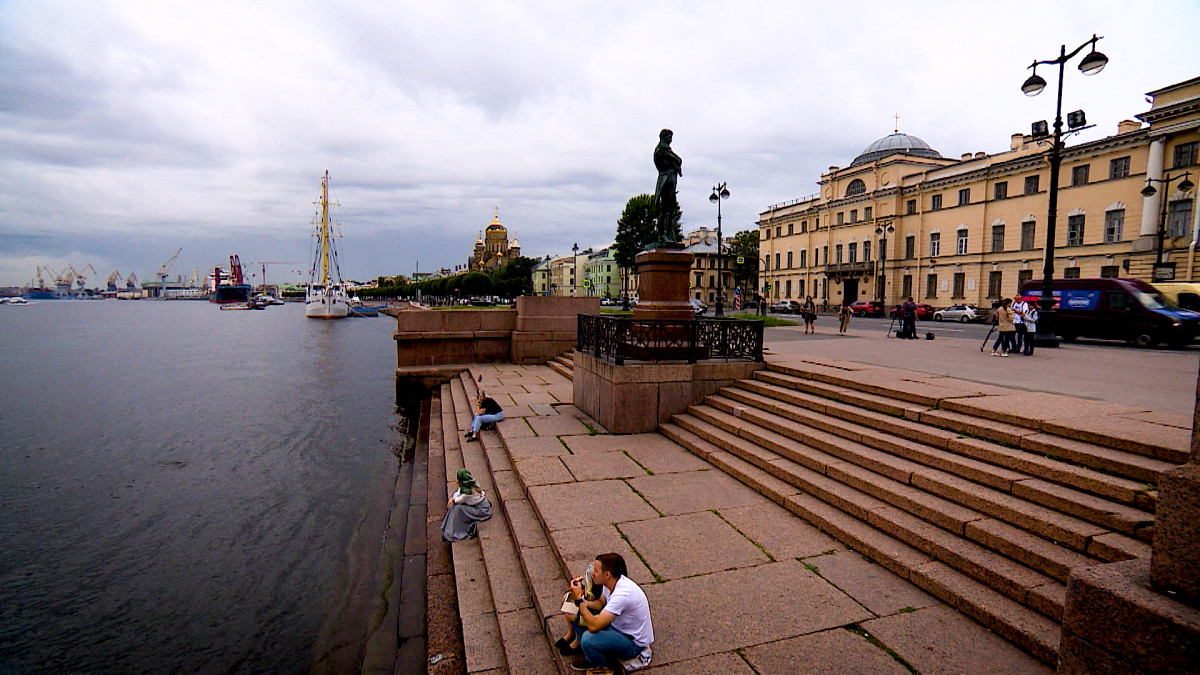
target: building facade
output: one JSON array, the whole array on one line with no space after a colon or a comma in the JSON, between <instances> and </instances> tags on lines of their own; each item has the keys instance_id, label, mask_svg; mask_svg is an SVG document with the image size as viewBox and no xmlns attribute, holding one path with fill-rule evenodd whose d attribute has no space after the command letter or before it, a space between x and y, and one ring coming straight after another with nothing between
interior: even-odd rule
<instances>
[{"instance_id":1,"label":"building facade","mask_svg":"<svg viewBox=\"0 0 1200 675\"><path fill-rule=\"evenodd\" d=\"M472 255L469 257L466 268L469 271L489 272L505 265L520 256L520 246L514 235L510 240L507 230L499 221L497 208L492 222L480 233L475 243Z\"/></svg>"},{"instance_id":2,"label":"building facade","mask_svg":"<svg viewBox=\"0 0 1200 675\"><path fill-rule=\"evenodd\" d=\"M733 291L732 282L732 273L727 258L729 247L727 242L721 241L726 258L718 256L716 232L703 227L684 235L683 242L686 246L684 251L692 254L694 258L689 277L689 298L697 299L710 305L715 304L718 294L723 292L724 296L723 302L728 305Z\"/></svg>"},{"instance_id":3,"label":"building facade","mask_svg":"<svg viewBox=\"0 0 1200 675\"><path fill-rule=\"evenodd\" d=\"M763 291L771 299L814 297L821 304L876 298L891 306L908 297L937 306L964 303L980 305L1017 293L1023 281L1042 277L1047 225L1051 139L1015 133L1005 153L965 153L958 159L945 158L919 138L897 132L874 142L845 168L833 166L819 178L820 193L767 208L758 220ZM1181 281L1200 280L1200 261L1196 256L1198 221L1195 190L1179 191L1180 180L1145 197L1147 179L1173 179L1188 171L1196 183L1200 140L1200 77L1148 93L1154 101L1150 110L1118 124L1115 135L1063 148L1054 243L1055 278L1118 276L1151 280L1160 256L1159 275Z\"/></svg>"},{"instance_id":4,"label":"building facade","mask_svg":"<svg viewBox=\"0 0 1200 675\"><path fill-rule=\"evenodd\" d=\"M584 274L583 295L591 297L610 298L619 298L621 291L621 272L613 256L611 247L607 247L588 255L584 263Z\"/></svg>"}]
</instances>

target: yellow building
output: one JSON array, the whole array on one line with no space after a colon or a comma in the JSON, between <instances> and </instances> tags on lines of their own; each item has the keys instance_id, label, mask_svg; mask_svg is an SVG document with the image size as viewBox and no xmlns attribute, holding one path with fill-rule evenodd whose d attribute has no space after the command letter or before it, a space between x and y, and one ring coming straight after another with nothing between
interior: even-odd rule
<instances>
[{"instance_id":1,"label":"yellow building","mask_svg":"<svg viewBox=\"0 0 1200 675\"><path fill-rule=\"evenodd\" d=\"M520 246L515 236L510 240L506 229L499 220L497 208L492 222L479 235L467 264L467 270L474 271L488 272L503 266L520 256Z\"/></svg>"},{"instance_id":2,"label":"yellow building","mask_svg":"<svg viewBox=\"0 0 1200 675\"><path fill-rule=\"evenodd\" d=\"M769 207L758 218L765 284L771 299L814 297L819 304L877 298L892 306L909 296L936 306L964 303L984 305L997 298L1015 295L1024 280L1042 277L1048 205L1050 139L1014 133L1008 152L963 154L959 159L945 158L919 138L897 132L873 142L845 168L833 166L820 177L818 194ZM1200 182L1197 147L1200 141L1200 77L1151 92L1152 109L1118 124L1113 136L1065 147L1062 152L1055 240L1055 277L1130 277L1152 280L1162 222L1162 269L1179 281L1200 281L1200 261L1196 254L1200 214L1195 204L1196 189L1181 193L1177 177L1189 171L1191 183ZM1142 195L1148 179L1172 179L1169 189L1157 182L1155 195Z\"/></svg>"}]
</instances>

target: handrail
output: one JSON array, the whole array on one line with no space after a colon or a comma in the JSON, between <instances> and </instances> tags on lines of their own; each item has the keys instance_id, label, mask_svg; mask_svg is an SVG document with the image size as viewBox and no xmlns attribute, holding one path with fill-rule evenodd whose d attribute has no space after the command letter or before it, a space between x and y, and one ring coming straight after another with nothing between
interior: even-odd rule
<instances>
[{"instance_id":1,"label":"handrail","mask_svg":"<svg viewBox=\"0 0 1200 675\"><path fill-rule=\"evenodd\" d=\"M691 363L704 359L747 360L759 362L763 361L763 320L715 318L702 318L690 320L638 319L632 317L579 314L577 321L577 350L620 365L627 359L642 361L682 360Z\"/></svg>"}]
</instances>

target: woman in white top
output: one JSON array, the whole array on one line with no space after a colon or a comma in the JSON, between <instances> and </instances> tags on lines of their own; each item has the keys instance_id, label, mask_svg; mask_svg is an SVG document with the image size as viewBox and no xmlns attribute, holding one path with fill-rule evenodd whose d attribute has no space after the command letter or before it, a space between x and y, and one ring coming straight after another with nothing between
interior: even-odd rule
<instances>
[{"instance_id":1,"label":"woman in white top","mask_svg":"<svg viewBox=\"0 0 1200 675\"><path fill-rule=\"evenodd\" d=\"M480 488L467 469L459 469L456 476L458 487L447 504L447 512L441 524L443 541L452 542L477 537L477 522L488 520L492 515L490 502L486 498L485 492Z\"/></svg>"}]
</instances>

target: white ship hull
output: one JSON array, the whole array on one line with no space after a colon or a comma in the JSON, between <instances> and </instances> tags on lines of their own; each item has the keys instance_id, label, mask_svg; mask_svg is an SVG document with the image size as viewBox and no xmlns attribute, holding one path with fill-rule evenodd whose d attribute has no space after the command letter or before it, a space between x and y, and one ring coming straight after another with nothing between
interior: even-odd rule
<instances>
[{"instance_id":1,"label":"white ship hull","mask_svg":"<svg viewBox=\"0 0 1200 675\"><path fill-rule=\"evenodd\" d=\"M331 289L324 291L317 289L313 289L306 295L305 315L309 318L334 319L347 317L351 311L347 295L340 289Z\"/></svg>"}]
</instances>

